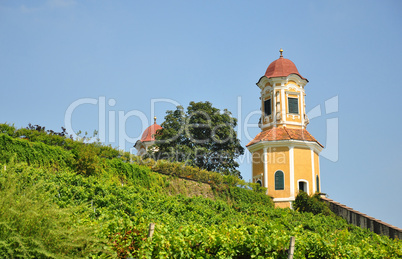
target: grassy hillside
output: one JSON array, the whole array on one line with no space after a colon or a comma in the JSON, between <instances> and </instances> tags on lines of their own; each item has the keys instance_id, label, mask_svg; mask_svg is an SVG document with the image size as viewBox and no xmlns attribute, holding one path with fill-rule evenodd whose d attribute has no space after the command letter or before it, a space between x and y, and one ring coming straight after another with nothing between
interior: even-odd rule
<instances>
[{"instance_id":1,"label":"grassy hillside","mask_svg":"<svg viewBox=\"0 0 402 259\"><path fill-rule=\"evenodd\" d=\"M85 144L79 141L73 141L64 135L35 129L16 129L10 125L0 124L0 257L49 258L89 257L96 258L136 257L141 258L285 258L290 236L296 236L295 258L402 258L402 243L347 224L344 220L330 215L303 213L286 209L274 209L271 199L264 194L265 190L235 178L201 170L174 163L135 160L132 164L129 154L121 154L112 148L96 144ZM152 222L156 223L153 239L147 239L148 224ZM183 178L195 179L199 182L179 180Z\"/></svg>"}]
</instances>

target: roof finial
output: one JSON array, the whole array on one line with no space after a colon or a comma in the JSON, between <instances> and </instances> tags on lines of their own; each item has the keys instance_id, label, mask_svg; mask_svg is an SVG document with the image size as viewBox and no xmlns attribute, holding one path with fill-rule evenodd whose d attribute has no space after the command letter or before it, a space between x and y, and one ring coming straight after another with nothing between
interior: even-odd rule
<instances>
[{"instance_id":1,"label":"roof finial","mask_svg":"<svg viewBox=\"0 0 402 259\"><path fill-rule=\"evenodd\" d=\"M282 52L283 54L283 50L282 47L279 51L280 53L280 57L284 57L283 56Z\"/></svg>"},{"instance_id":2,"label":"roof finial","mask_svg":"<svg viewBox=\"0 0 402 259\"><path fill-rule=\"evenodd\" d=\"M156 124L156 121L157 117L155 115L154 120L154 124Z\"/></svg>"}]
</instances>

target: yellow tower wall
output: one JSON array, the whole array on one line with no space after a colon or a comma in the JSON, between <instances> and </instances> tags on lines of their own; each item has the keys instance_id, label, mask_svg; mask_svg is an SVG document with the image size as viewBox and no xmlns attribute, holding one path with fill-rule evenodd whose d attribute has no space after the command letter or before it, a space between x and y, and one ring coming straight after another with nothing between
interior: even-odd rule
<instances>
[{"instance_id":1,"label":"yellow tower wall","mask_svg":"<svg viewBox=\"0 0 402 259\"><path fill-rule=\"evenodd\" d=\"M260 178L262 182L263 183L264 183L263 180L264 167L263 160L263 150L259 150L252 153L252 163L253 181L254 183Z\"/></svg>"},{"instance_id":2,"label":"yellow tower wall","mask_svg":"<svg viewBox=\"0 0 402 259\"><path fill-rule=\"evenodd\" d=\"M268 157L268 195L272 197L290 197L290 184L291 184L289 176L289 169L290 171L289 162L289 147L278 147L272 148L272 147L267 149ZM279 170L284 173L284 190L275 190L275 172Z\"/></svg>"},{"instance_id":3,"label":"yellow tower wall","mask_svg":"<svg viewBox=\"0 0 402 259\"><path fill-rule=\"evenodd\" d=\"M298 180L302 179L307 181L308 183L308 193L311 194L313 193L313 186L312 171L311 149L300 148L296 148L295 146L294 151L294 174L295 176L294 181L295 191L295 195L297 195L298 191Z\"/></svg>"}]
</instances>

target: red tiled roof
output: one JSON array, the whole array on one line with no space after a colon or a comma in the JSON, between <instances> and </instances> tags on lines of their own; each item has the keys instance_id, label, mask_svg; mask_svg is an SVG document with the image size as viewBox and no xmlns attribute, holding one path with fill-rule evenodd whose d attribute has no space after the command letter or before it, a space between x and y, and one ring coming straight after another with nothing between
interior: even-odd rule
<instances>
[{"instance_id":1,"label":"red tiled roof","mask_svg":"<svg viewBox=\"0 0 402 259\"><path fill-rule=\"evenodd\" d=\"M155 123L154 123L145 130L142 135L141 140L143 142L147 142L156 140L155 139L155 135L157 130L161 129L163 128L159 125Z\"/></svg>"},{"instance_id":2,"label":"red tiled roof","mask_svg":"<svg viewBox=\"0 0 402 259\"><path fill-rule=\"evenodd\" d=\"M265 75L267 78L278 77L285 77L291 74L295 74L299 75L302 79L305 79L300 74L297 69L295 65L291 60L280 57L280 58L272 62L268 67L266 71Z\"/></svg>"},{"instance_id":3,"label":"red tiled roof","mask_svg":"<svg viewBox=\"0 0 402 259\"><path fill-rule=\"evenodd\" d=\"M315 142L321 146L322 147L324 146L318 142L306 129L294 129L283 127L273 127L273 128L260 132L253 140L249 142L246 146L249 146L257 143L261 141L269 141L292 140L299 140L306 141Z\"/></svg>"}]
</instances>

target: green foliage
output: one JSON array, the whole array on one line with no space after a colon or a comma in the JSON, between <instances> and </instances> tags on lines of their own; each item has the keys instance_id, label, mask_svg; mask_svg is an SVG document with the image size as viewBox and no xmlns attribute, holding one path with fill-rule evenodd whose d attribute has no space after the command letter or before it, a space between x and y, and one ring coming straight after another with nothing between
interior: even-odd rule
<instances>
[{"instance_id":1,"label":"green foliage","mask_svg":"<svg viewBox=\"0 0 402 259\"><path fill-rule=\"evenodd\" d=\"M62 209L54 203L52 196L55 196L42 180L35 181L29 177L30 171L35 170L31 168L26 171L26 166L20 165L18 166L10 166L5 170L0 170L0 257L5 258L62 258L81 257L85 255L94 254L101 252L103 242L98 238L93 237L96 233L96 229L92 226L82 221L85 217L85 208L80 206Z\"/></svg>"},{"instance_id":2,"label":"green foliage","mask_svg":"<svg viewBox=\"0 0 402 259\"><path fill-rule=\"evenodd\" d=\"M15 131L16 131L16 128L12 125L11 125L4 123L6 124L0 124L0 133L6 134L10 136L13 136Z\"/></svg>"},{"instance_id":3,"label":"green foliage","mask_svg":"<svg viewBox=\"0 0 402 259\"><path fill-rule=\"evenodd\" d=\"M81 174L88 175L92 175L98 173L100 170L100 160L99 156L97 156L95 148L93 144L82 144L84 145L79 145L72 151L75 156L75 161L76 171Z\"/></svg>"},{"instance_id":4,"label":"green foliage","mask_svg":"<svg viewBox=\"0 0 402 259\"><path fill-rule=\"evenodd\" d=\"M288 209L274 209L271 198L265 195L266 190L253 184L248 184L234 176L223 175L188 166L183 163L173 163L165 161L140 160L136 163L129 163L129 156L102 146L97 143L85 144L74 141L66 146L44 144L49 140L33 141L10 136L11 129L1 125L3 132L0 136L0 244L0 257L11 258L64 258L84 257L101 258L253 258L286 258L290 235L296 237L295 258L402 258L402 241L390 239L350 225L342 219L326 215L325 210L310 201L316 199L301 195L301 200L311 212L301 209L295 211ZM178 195L172 184L178 177L211 184L214 194L213 199L200 196L188 197L184 191ZM148 225L152 222L157 223L152 241L147 238ZM78 162L87 151L89 160L83 160L83 169L79 171ZM185 188L188 181L180 180Z\"/></svg>"},{"instance_id":5,"label":"green foliage","mask_svg":"<svg viewBox=\"0 0 402 259\"><path fill-rule=\"evenodd\" d=\"M151 159L147 159L143 160L140 156L133 160L139 164L148 166L152 171L161 173L162 174L176 176L181 178L194 180L200 182L207 183L218 189L226 188L229 186L234 186L245 187L253 190L256 192L264 192L265 188L259 187L255 184L247 183L236 176L230 175L223 175L219 173L209 171L200 168L187 165L183 162L172 162L165 160L160 160L156 161Z\"/></svg>"},{"instance_id":6,"label":"green foliage","mask_svg":"<svg viewBox=\"0 0 402 259\"><path fill-rule=\"evenodd\" d=\"M186 113L181 105L174 111L168 111L165 120L162 124L163 129L159 130L156 137L157 140L155 144L156 148L151 148L148 157L152 157L156 160L162 159L171 161L184 162L188 165L195 166L210 171L219 172L226 175L234 175L241 178L240 172L236 169L239 165L235 160L244 153L244 149L240 144L240 142L234 129L237 124L237 120L231 116L231 113L226 109L222 112L218 109L213 107L211 103L207 102L190 102Z\"/></svg>"},{"instance_id":7,"label":"green foliage","mask_svg":"<svg viewBox=\"0 0 402 259\"><path fill-rule=\"evenodd\" d=\"M74 163L73 157L71 153L66 151L60 147L46 145L40 142L30 142L24 139L13 138L8 135L4 134L0 134L0 163L9 163L13 161L18 162L24 162L30 165L47 166L55 168L64 167L72 167Z\"/></svg>"},{"instance_id":8,"label":"green foliage","mask_svg":"<svg viewBox=\"0 0 402 259\"><path fill-rule=\"evenodd\" d=\"M314 214L316 214L333 215L327 204L322 201L321 200L318 193L314 194L315 195L310 196L306 193L302 191L300 191L295 200L293 204L294 209L295 209L301 212L310 212Z\"/></svg>"}]
</instances>

